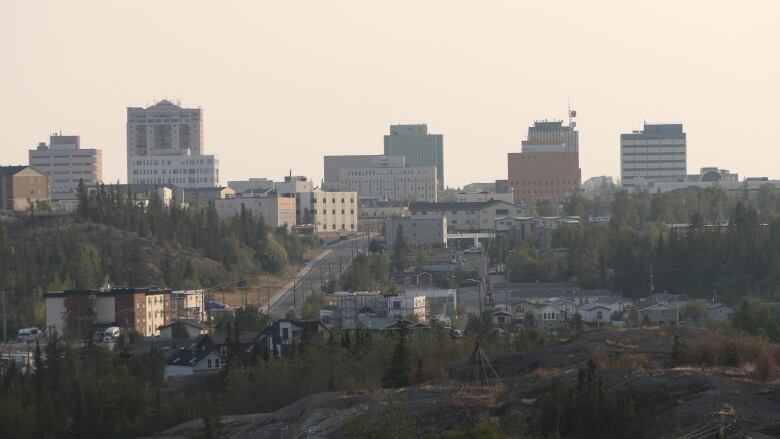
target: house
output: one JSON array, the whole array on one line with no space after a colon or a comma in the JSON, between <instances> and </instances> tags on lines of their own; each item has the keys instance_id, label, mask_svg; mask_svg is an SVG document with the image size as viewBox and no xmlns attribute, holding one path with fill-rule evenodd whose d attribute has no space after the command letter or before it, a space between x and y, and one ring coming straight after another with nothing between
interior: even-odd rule
<instances>
[{"instance_id":1,"label":"house","mask_svg":"<svg viewBox=\"0 0 780 439\"><path fill-rule=\"evenodd\" d=\"M709 319L713 320L724 321L729 321L733 319L734 311L732 307L728 305L720 303L708 303L707 306L708 315Z\"/></svg>"},{"instance_id":2,"label":"house","mask_svg":"<svg viewBox=\"0 0 780 439\"><path fill-rule=\"evenodd\" d=\"M638 310L638 316L641 322L648 322L661 325L666 324L676 324L679 320L679 310L676 308L664 302L659 302Z\"/></svg>"},{"instance_id":3,"label":"house","mask_svg":"<svg viewBox=\"0 0 780 439\"><path fill-rule=\"evenodd\" d=\"M551 306L558 310L561 315L561 320L568 320L576 313L576 308L575 301L571 299L567 298L552 298L545 300L544 304Z\"/></svg>"},{"instance_id":4,"label":"house","mask_svg":"<svg viewBox=\"0 0 780 439\"><path fill-rule=\"evenodd\" d=\"M512 322L512 314L506 310L501 309L491 312L492 322L494 326L501 329L508 332L511 328Z\"/></svg>"},{"instance_id":5,"label":"house","mask_svg":"<svg viewBox=\"0 0 780 439\"><path fill-rule=\"evenodd\" d=\"M605 324L609 324L613 311L610 307L596 303L588 304L577 308L577 312L582 316L582 321L585 323L598 326Z\"/></svg>"},{"instance_id":6,"label":"house","mask_svg":"<svg viewBox=\"0 0 780 439\"><path fill-rule=\"evenodd\" d=\"M188 348L181 348L166 360L164 371L164 378L168 379L173 377L191 375L196 373L213 372L217 371L225 367L225 361L212 340L208 335L204 334L196 337Z\"/></svg>"},{"instance_id":7,"label":"house","mask_svg":"<svg viewBox=\"0 0 780 439\"><path fill-rule=\"evenodd\" d=\"M207 325L193 320L177 320L159 327L159 336L162 338L174 338L174 328L177 324L183 331L186 331L188 339L193 339L200 335L204 335L209 333L209 329Z\"/></svg>"},{"instance_id":8,"label":"house","mask_svg":"<svg viewBox=\"0 0 780 439\"><path fill-rule=\"evenodd\" d=\"M561 313L558 309L551 305L546 305L537 310L537 315L536 326L549 330L553 330L562 324L565 320L561 317Z\"/></svg>"},{"instance_id":9,"label":"house","mask_svg":"<svg viewBox=\"0 0 780 439\"><path fill-rule=\"evenodd\" d=\"M432 328L430 325L405 319L400 319L381 317L370 317L366 316L358 319L354 325L346 326L342 329L346 331L355 331L359 327L364 330L373 332L384 333L392 333L400 330L405 325L410 334L414 334L426 332Z\"/></svg>"},{"instance_id":10,"label":"house","mask_svg":"<svg viewBox=\"0 0 780 439\"><path fill-rule=\"evenodd\" d=\"M517 325L525 325L527 321L527 317L531 316L535 323L536 316L538 312L539 305L528 301L521 301L512 305L511 307L513 311L513 319Z\"/></svg>"},{"instance_id":11,"label":"house","mask_svg":"<svg viewBox=\"0 0 780 439\"><path fill-rule=\"evenodd\" d=\"M294 344L300 341L303 327L288 319L281 319L275 321L261 332L252 343L253 347L249 347L248 350L257 349L257 353L265 355L270 354L274 357L288 358L293 351Z\"/></svg>"}]
</instances>

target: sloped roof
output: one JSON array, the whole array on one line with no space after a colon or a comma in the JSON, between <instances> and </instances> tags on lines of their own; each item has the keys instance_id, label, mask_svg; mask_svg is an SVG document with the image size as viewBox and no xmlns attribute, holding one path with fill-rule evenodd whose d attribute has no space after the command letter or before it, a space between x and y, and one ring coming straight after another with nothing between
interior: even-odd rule
<instances>
[{"instance_id":1,"label":"sloped roof","mask_svg":"<svg viewBox=\"0 0 780 439\"><path fill-rule=\"evenodd\" d=\"M167 366L194 366L203 359L215 351L215 346L209 336L201 334L193 341L189 348L181 348L165 361Z\"/></svg>"}]
</instances>

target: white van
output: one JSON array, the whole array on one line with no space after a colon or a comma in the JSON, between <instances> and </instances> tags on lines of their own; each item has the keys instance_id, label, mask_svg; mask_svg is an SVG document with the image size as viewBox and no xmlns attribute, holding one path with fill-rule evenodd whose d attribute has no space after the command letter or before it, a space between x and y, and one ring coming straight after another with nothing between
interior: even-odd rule
<instances>
[{"instance_id":1,"label":"white van","mask_svg":"<svg viewBox=\"0 0 780 439\"><path fill-rule=\"evenodd\" d=\"M25 328L19 329L17 337L17 343L26 343L35 341L42 337L44 333L40 329L35 327Z\"/></svg>"},{"instance_id":2,"label":"white van","mask_svg":"<svg viewBox=\"0 0 780 439\"><path fill-rule=\"evenodd\" d=\"M120 336L121 332L119 327L108 327L104 332L102 341L105 343L116 342Z\"/></svg>"}]
</instances>

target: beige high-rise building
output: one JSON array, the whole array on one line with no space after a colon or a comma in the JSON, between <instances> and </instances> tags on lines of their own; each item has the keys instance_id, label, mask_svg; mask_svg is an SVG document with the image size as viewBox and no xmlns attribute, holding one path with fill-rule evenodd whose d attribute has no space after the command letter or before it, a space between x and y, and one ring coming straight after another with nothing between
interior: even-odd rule
<instances>
[{"instance_id":1,"label":"beige high-rise building","mask_svg":"<svg viewBox=\"0 0 780 439\"><path fill-rule=\"evenodd\" d=\"M213 187L219 185L218 160L214 155L204 155L203 113L201 109L183 108L164 99L156 104L147 108L131 107L127 108L127 154L128 184L169 184L187 188L192 187Z\"/></svg>"},{"instance_id":2,"label":"beige high-rise building","mask_svg":"<svg viewBox=\"0 0 780 439\"><path fill-rule=\"evenodd\" d=\"M29 164L39 171L48 174L52 200L75 199L79 181L82 180L86 186L94 186L103 180L102 175L102 152L98 149L80 149L80 136L66 136L53 134L48 145L42 142L33 150L29 150Z\"/></svg>"}]
</instances>

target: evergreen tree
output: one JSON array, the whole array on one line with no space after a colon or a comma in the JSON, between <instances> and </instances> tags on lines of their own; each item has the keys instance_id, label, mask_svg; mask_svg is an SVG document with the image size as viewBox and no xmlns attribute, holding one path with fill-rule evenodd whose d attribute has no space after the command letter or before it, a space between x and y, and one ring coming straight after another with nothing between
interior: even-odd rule
<instances>
[{"instance_id":1,"label":"evergreen tree","mask_svg":"<svg viewBox=\"0 0 780 439\"><path fill-rule=\"evenodd\" d=\"M407 340L408 330L406 322L401 321L400 328L398 332L398 339L392 356L390 361L390 365L383 379L383 387L392 388L406 387L409 383L409 351L407 345Z\"/></svg>"},{"instance_id":2,"label":"evergreen tree","mask_svg":"<svg viewBox=\"0 0 780 439\"><path fill-rule=\"evenodd\" d=\"M391 258L391 265L394 272L404 272L408 265L408 261L409 249L404 234L403 226L399 224L393 246Z\"/></svg>"}]
</instances>

